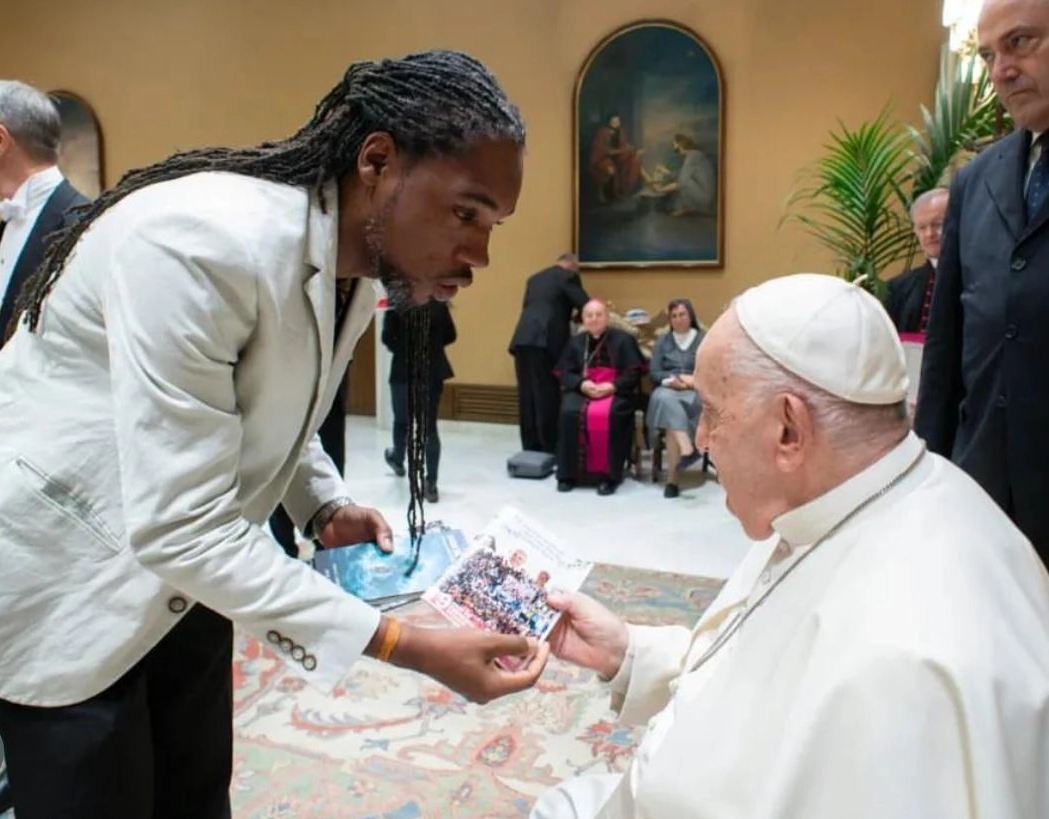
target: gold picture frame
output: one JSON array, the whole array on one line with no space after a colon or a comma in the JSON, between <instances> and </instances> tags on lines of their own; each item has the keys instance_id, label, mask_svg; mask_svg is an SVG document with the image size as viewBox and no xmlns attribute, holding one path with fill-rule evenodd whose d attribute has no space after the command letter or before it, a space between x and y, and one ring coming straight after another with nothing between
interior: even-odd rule
<instances>
[{"instance_id":1,"label":"gold picture frame","mask_svg":"<svg viewBox=\"0 0 1049 819\"><path fill-rule=\"evenodd\" d=\"M675 22L656 20L633 23L606 36L590 53L578 74L573 103L574 247L582 268L688 267L718 269L724 267L724 165L725 91L722 71L714 53L698 34Z\"/></svg>"}]
</instances>

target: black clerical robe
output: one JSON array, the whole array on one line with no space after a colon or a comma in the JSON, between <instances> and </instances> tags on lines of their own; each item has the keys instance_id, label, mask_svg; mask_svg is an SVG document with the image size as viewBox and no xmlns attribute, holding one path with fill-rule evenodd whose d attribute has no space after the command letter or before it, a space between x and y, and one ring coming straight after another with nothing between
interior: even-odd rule
<instances>
[{"instance_id":1,"label":"black clerical robe","mask_svg":"<svg viewBox=\"0 0 1049 819\"><path fill-rule=\"evenodd\" d=\"M617 483L622 480L624 464L628 459L634 427L634 412L637 407L638 389L646 364L636 339L625 331L610 327L597 339L584 332L573 337L565 348L559 368L562 396L559 426L557 481L609 480ZM614 384L615 392L606 398L592 399L580 392L585 380Z\"/></svg>"}]
</instances>

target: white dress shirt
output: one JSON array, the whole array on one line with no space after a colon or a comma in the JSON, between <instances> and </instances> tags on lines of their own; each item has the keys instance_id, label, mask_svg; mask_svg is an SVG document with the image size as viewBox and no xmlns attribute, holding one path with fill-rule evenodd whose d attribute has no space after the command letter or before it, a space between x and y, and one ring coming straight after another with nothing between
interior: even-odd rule
<instances>
[{"instance_id":1,"label":"white dress shirt","mask_svg":"<svg viewBox=\"0 0 1049 819\"><path fill-rule=\"evenodd\" d=\"M4 298L13 273L30 234L46 203L64 178L56 165L28 177L9 200L0 200L0 221L4 222L5 226L0 242L0 298Z\"/></svg>"}]
</instances>

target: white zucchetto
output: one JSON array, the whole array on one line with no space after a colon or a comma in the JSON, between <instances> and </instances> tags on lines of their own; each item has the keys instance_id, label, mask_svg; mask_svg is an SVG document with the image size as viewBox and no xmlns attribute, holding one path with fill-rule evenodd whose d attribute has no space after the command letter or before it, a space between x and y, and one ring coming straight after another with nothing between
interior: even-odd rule
<instances>
[{"instance_id":1,"label":"white zucchetto","mask_svg":"<svg viewBox=\"0 0 1049 819\"><path fill-rule=\"evenodd\" d=\"M766 354L791 373L841 399L858 404L883 405L903 401L907 396L908 380L905 356L896 329L887 313L877 299L860 287L831 275L803 273L773 279L746 291L735 301L736 315L747 336Z\"/></svg>"}]
</instances>

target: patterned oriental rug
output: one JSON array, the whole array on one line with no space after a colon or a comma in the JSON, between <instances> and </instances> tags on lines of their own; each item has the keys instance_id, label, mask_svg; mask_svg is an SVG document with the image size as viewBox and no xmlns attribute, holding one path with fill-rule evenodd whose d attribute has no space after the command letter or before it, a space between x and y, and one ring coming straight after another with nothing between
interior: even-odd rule
<instances>
[{"instance_id":1,"label":"patterned oriental rug","mask_svg":"<svg viewBox=\"0 0 1049 819\"><path fill-rule=\"evenodd\" d=\"M526 817L534 800L545 789L568 777L587 772L624 771L641 733L617 725L608 707L608 694L593 673L552 660L535 689L482 706L472 705L427 678L364 658L331 698L322 696L286 670L276 656L254 639L239 634L234 657L235 736L236 749L232 791L234 819L389 819ZM692 625L718 592L723 581L597 564L583 589L634 623ZM398 610L411 623L441 625L444 620L423 602Z\"/></svg>"}]
</instances>

